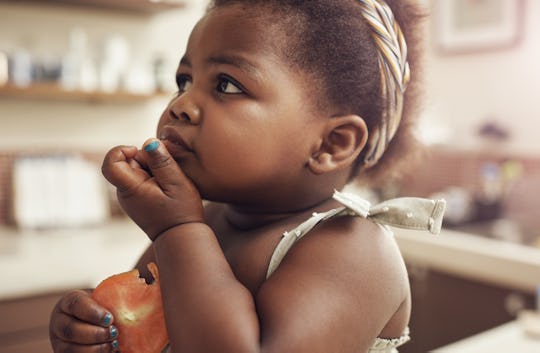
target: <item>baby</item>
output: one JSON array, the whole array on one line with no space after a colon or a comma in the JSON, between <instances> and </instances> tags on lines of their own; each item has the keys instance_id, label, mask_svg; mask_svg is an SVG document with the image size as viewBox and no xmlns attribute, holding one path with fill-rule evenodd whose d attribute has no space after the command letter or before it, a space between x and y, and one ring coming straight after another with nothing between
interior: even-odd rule
<instances>
[{"instance_id":1,"label":"baby","mask_svg":"<svg viewBox=\"0 0 540 353\"><path fill-rule=\"evenodd\" d=\"M407 272L398 248L386 224L438 232L445 203L413 198L396 199L374 206L356 196L340 192L355 176L371 182L404 161L411 139L409 126L415 109L416 39L413 26L418 23L419 13L412 2L400 0L215 0L194 28L175 76L179 92L163 112L157 128L157 137L144 142L142 150L131 146L117 146L106 154L102 173L117 189L118 200L128 216L142 228L153 242L136 266L149 279L146 263L157 262L171 352L310 352L392 352L407 340L411 301ZM55 352L113 352L123 334L114 327L114 317L82 291L69 292L59 301L51 316L51 341Z\"/></svg>"}]
</instances>

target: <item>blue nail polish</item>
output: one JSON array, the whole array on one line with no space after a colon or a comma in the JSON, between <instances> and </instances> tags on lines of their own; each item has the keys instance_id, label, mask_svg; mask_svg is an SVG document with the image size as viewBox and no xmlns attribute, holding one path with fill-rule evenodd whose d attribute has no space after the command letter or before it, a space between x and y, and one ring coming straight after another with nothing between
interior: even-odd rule
<instances>
[{"instance_id":1,"label":"blue nail polish","mask_svg":"<svg viewBox=\"0 0 540 353\"><path fill-rule=\"evenodd\" d=\"M118 334L118 332L117 328L113 325L111 326L110 327L110 337L112 338L116 338Z\"/></svg>"},{"instance_id":2,"label":"blue nail polish","mask_svg":"<svg viewBox=\"0 0 540 353\"><path fill-rule=\"evenodd\" d=\"M156 140L153 141L144 147L144 149L145 151L150 152L156 150L159 146L159 142Z\"/></svg>"},{"instance_id":3,"label":"blue nail polish","mask_svg":"<svg viewBox=\"0 0 540 353\"><path fill-rule=\"evenodd\" d=\"M115 340L111 343L114 350L118 349L118 342L119 341Z\"/></svg>"},{"instance_id":4,"label":"blue nail polish","mask_svg":"<svg viewBox=\"0 0 540 353\"><path fill-rule=\"evenodd\" d=\"M108 313L107 313L104 318L103 321L104 325L107 326L112 322L112 314Z\"/></svg>"}]
</instances>

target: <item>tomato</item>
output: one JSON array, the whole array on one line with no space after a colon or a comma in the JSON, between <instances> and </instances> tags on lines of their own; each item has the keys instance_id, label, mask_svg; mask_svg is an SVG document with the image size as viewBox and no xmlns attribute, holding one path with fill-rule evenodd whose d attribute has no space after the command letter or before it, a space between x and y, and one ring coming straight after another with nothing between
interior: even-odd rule
<instances>
[{"instance_id":1,"label":"tomato","mask_svg":"<svg viewBox=\"0 0 540 353\"><path fill-rule=\"evenodd\" d=\"M157 266L152 262L147 265L155 280L152 284L146 284L144 279L140 277L137 269L111 276L100 283L93 292L92 297L101 305L112 313L114 317L114 324L117 328L119 333L118 337L119 349L120 353L158 353L162 351L168 342L168 338L164 318Z\"/></svg>"}]
</instances>

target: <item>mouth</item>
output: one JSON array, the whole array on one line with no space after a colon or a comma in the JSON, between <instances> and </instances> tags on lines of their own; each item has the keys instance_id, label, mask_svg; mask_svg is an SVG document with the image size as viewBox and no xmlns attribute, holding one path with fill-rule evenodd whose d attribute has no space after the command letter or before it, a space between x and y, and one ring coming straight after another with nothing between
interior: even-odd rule
<instances>
[{"instance_id":1,"label":"mouth","mask_svg":"<svg viewBox=\"0 0 540 353\"><path fill-rule=\"evenodd\" d=\"M185 141L182 137L175 129L168 127L164 127L160 133L159 138L162 141L169 152L174 157L182 155L188 152L193 152L193 150Z\"/></svg>"}]
</instances>

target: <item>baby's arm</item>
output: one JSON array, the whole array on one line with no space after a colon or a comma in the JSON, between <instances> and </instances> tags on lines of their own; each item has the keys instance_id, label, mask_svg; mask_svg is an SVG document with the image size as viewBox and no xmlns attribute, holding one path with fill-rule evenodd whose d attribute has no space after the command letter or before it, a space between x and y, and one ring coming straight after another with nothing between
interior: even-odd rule
<instances>
[{"instance_id":1,"label":"baby's arm","mask_svg":"<svg viewBox=\"0 0 540 353\"><path fill-rule=\"evenodd\" d=\"M236 279L213 232L204 222L202 203L198 191L159 141L153 140L146 142L142 152L133 147L120 146L111 150L105 158L102 169L106 178L117 187L118 199L124 210L147 234L154 242L153 247L160 274L160 281L167 325L173 351L222 352L230 351L241 352L247 341L258 345L258 322L254 302L250 292ZM207 332L220 332L212 340L207 339ZM149 256L147 251L143 257Z\"/></svg>"},{"instance_id":2,"label":"baby's arm","mask_svg":"<svg viewBox=\"0 0 540 353\"><path fill-rule=\"evenodd\" d=\"M107 154L103 166L103 172L107 179L117 187L118 198L126 212L146 231L150 238L154 238L165 229L185 222L202 221L201 201L196 189L181 172L172 159L153 158L148 165L145 154L135 147L121 146L113 149ZM118 332L114 325L114 317L91 298L91 291L75 290L66 294L58 301L51 314L49 328L50 341L54 352L116 352ZM150 247L143 255L137 264L143 276L149 277L147 273L146 264L155 258ZM168 185L169 175L160 174L160 167L173 167L173 173L178 173L173 180L181 184ZM183 200L179 206L177 199ZM182 212L184 206L188 211ZM172 168L164 168L169 172Z\"/></svg>"}]
</instances>

